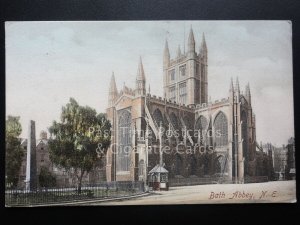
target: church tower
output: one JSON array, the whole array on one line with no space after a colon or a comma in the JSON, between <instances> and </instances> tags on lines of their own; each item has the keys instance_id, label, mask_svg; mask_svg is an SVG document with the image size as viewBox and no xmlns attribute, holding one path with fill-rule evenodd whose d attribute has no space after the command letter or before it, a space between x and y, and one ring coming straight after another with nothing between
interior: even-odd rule
<instances>
[{"instance_id":1,"label":"church tower","mask_svg":"<svg viewBox=\"0 0 300 225\"><path fill-rule=\"evenodd\" d=\"M192 27L191 26L188 38L187 48L187 52L181 52L180 46L178 46L176 57L171 60L168 43L166 40L163 61L163 81L164 97L167 99L180 104L191 105L206 103L208 102L207 85L207 48L204 36L203 37L199 53L196 52L195 48L196 44L194 34Z\"/></svg>"},{"instance_id":2,"label":"church tower","mask_svg":"<svg viewBox=\"0 0 300 225\"><path fill-rule=\"evenodd\" d=\"M139 62L137 74L136 81L135 95L138 96L142 96L146 95L146 82L143 66L141 57L140 56L140 60Z\"/></svg>"},{"instance_id":3,"label":"church tower","mask_svg":"<svg viewBox=\"0 0 300 225\"><path fill-rule=\"evenodd\" d=\"M201 80L200 78L201 85L200 102L203 103L205 102L206 104L208 101L208 87L207 72L207 68L208 66L207 61L208 53L205 38L204 32L202 36L202 41L199 53L200 60L201 64L200 69L201 67Z\"/></svg>"},{"instance_id":4,"label":"church tower","mask_svg":"<svg viewBox=\"0 0 300 225\"><path fill-rule=\"evenodd\" d=\"M109 90L108 105L108 107L112 107L114 104L114 103L117 99L118 93L115 80L114 72L113 71L111 78Z\"/></svg>"}]
</instances>

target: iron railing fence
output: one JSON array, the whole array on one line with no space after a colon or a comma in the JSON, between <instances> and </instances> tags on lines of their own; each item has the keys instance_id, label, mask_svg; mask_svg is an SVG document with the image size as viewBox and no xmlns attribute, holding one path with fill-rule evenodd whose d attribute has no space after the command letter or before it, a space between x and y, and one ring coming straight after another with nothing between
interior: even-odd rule
<instances>
[{"instance_id":1,"label":"iron railing fence","mask_svg":"<svg viewBox=\"0 0 300 225\"><path fill-rule=\"evenodd\" d=\"M269 180L268 176L246 176L244 179L244 183L257 183L268 182Z\"/></svg>"},{"instance_id":2,"label":"iron railing fence","mask_svg":"<svg viewBox=\"0 0 300 225\"><path fill-rule=\"evenodd\" d=\"M235 180L234 177L230 181L228 178L224 177L194 177L190 178L169 178L169 187L184 186L198 185L213 184L233 184ZM244 183L257 183L268 182L269 180L267 176L246 176L244 179Z\"/></svg>"},{"instance_id":3,"label":"iron railing fence","mask_svg":"<svg viewBox=\"0 0 300 225\"><path fill-rule=\"evenodd\" d=\"M169 185L170 187L181 186L201 185L204 184L214 184L219 183L218 181L219 179L214 177L202 178L196 178L192 177L194 178L170 178L169 181Z\"/></svg>"},{"instance_id":4,"label":"iron railing fence","mask_svg":"<svg viewBox=\"0 0 300 225\"><path fill-rule=\"evenodd\" d=\"M98 199L105 199L123 197L135 195L145 192L144 182L136 181L116 181L114 182L104 182L93 184L85 184L81 186L81 191L78 190L78 187L74 186L59 187L51 188L38 188L37 190L15 189L9 189L5 191L5 202L6 206L23 206L46 205L56 203L61 203L68 202L89 200Z\"/></svg>"}]
</instances>

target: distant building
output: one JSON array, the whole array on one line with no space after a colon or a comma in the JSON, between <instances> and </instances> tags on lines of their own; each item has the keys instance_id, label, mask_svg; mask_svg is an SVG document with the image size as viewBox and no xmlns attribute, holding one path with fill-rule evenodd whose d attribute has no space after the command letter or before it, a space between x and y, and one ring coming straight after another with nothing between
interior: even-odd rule
<instances>
[{"instance_id":1,"label":"distant building","mask_svg":"<svg viewBox=\"0 0 300 225\"><path fill-rule=\"evenodd\" d=\"M75 185L77 181L75 177L74 177L68 172L64 169L56 166L51 162L49 155L49 151L47 134L44 130L40 134L40 138L36 142L36 155L37 175L39 176L42 166L55 176L57 186L66 187L71 185ZM94 183L102 181L105 181L105 165L101 166L103 167L92 170L88 175L86 174L83 178L82 183ZM24 155L19 174L19 180L18 187L22 188L25 187L26 169L27 151L27 139L22 139L21 144L24 150ZM102 164L105 162L105 160L102 160ZM39 180L37 176L37 182ZM39 182L38 185L39 187Z\"/></svg>"},{"instance_id":2,"label":"distant building","mask_svg":"<svg viewBox=\"0 0 300 225\"><path fill-rule=\"evenodd\" d=\"M293 179L295 179L296 170L295 163L295 140L292 136L288 141L288 145L286 146L287 150L287 158L286 163L287 161L286 170L286 178L290 180Z\"/></svg>"},{"instance_id":3,"label":"distant building","mask_svg":"<svg viewBox=\"0 0 300 225\"><path fill-rule=\"evenodd\" d=\"M263 171L260 171L264 176L268 176L269 181L270 180L274 180L276 179L276 175L274 167L275 165L275 149L277 148L270 143L265 143L267 144L261 144L262 154L256 154L261 156L258 156L263 158L261 162L259 162L265 164L261 167L263 167ZM259 173L259 171L257 172Z\"/></svg>"},{"instance_id":4,"label":"distant building","mask_svg":"<svg viewBox=\"0 0 300 225\"><path fill-rule=\"evenodd\" d=\"M276 147L274 150L274 168L277 180L285 180L285 171L287 160L287 153L286 148L284 145L281 147Z\"/></svg>"},{"instance_id":5,"label":"distant building","mask_svg":"<svg viewBox=\"0 0 300 225\"><path fill-rule=\"evenodd\" d=\"M295 157L294 138L290 138L288 142L288 145L283 145L280 147L276 147L271 144L272 143L263 144L261 145L262 151L263 153L268 155L270 161L272 157L272 163L275 175L275 179L277 180L281 180L292 179L295 175Z\"/></svg>"}]
</instances>

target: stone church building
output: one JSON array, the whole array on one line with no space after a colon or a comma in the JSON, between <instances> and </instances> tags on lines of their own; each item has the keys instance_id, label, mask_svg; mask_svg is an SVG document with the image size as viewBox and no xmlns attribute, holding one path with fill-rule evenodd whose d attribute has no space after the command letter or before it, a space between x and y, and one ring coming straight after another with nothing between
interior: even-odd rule
<instances>
[{"instance_id":1,"label":"stone church building","mask_svg":"<svg viewBox=\"0 0 300 225\"><path fill-rule=\"evenodd\" d=\"M141 58L138 67L135 88L130 88L124 85L122 89L118 91L113 73L111 79L108 100L107 116L112 125L112 143L107 152L106 173L107 181L132 181L141 180L146 181L148 172L159 163L169 171L169 178L208 177L218 176L243 183L246 176L255 176L255 161L256 141L255 118L252 108L250 88L249 83L242 94L237 78L234 85L232 80L228 82L228 90L223 99L213 102L208 99L208 50L205 38L203 33L200 50L196 52L194 34L191 27L188 38L187 51L182 53L179 47L175 57L171 58L167 40L163 54L163 87L164 96L160 97L150 94L150 88L146 92L146 77Z\"/></svg>"}]
</instances>

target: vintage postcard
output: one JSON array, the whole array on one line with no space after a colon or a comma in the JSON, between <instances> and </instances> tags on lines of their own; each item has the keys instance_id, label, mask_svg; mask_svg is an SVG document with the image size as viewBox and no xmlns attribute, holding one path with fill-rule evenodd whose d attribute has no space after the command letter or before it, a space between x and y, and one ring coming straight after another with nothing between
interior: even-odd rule
<instances>
[{"instance_id":1,"label":"vintage postcard","mask_svg":"<svg viewBox=\"0 0 300 225\"><path fill-rule=\"evenodd\" d=\"M5 22L6 80L6 137L5 206L110 205L214 204L225 203L296 203L296 183L294 125L292 46L292 23L288 21L113 21L51 22Z\"/></svg>"}]
</instances>

